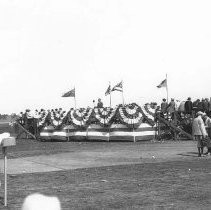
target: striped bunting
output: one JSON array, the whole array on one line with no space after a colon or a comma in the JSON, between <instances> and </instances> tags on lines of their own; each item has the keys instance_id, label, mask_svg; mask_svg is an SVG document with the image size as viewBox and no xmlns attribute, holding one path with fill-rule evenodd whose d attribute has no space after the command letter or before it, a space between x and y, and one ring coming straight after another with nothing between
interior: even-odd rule
<instances>
[{"instance_id":1,"label":"striped bunting","mask_svg":"<svg viewBox=\"0 0 211 210\"><path fill-rule=\"evenodd\" d=\"M109 128L103 127L99 125L95 124L93 124L89 126L87 130L87 139L90 140L96 140L109 141Z\"/></svg>"}]
</instances>

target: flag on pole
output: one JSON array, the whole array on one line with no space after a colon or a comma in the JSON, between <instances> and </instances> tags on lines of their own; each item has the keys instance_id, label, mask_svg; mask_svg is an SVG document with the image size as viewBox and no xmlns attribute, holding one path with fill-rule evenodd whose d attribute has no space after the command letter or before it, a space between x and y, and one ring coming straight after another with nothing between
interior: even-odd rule
<instances>
[{"instance_id":1,"label":"flag on pole","mask_svg":"<svg viewBox=\"0 0 211 210\"><path fill-rule=\"evenodd\" d=\"M62 97L75 97L75 88L63 94Z\"/></svg>"},{"instance_id":2,"label":"flag on pole","mask_svg":"<svg viewBox=\"0 0 211 210\"><path fill-rule=\"evenodd\" d=\"M123 87L122 80L121 82L114 86L111 91L118 91L123 92Z\"/></svg>"},{"instance_id":3,"label":"flag on pole","mask_svg":"<svg viewBox=\"0 0 211 210\"><path fill-rule=\"evenodd\" d=\"M111 92L111 87L110 84L105 93L105 96L109 95Z\"/></svg>"},{"instance_id":4,"label":"flag on pole","mask_svg":"<svg viewBox=\"0 0 211 210\"><path fill-rule=\"evenodd\" d=\"M157 87L158 88L167 87L167 79L166 79L162 81Z\"/></svg>"}]
</instances>

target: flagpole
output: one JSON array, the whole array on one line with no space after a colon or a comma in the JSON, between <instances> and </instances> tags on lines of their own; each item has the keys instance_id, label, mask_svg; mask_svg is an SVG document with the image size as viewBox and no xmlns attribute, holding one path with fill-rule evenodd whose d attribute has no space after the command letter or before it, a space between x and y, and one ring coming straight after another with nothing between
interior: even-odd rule
<instances>
[{"instance_id":1,"label":"flagpole","mask_svg":"<svg viewBox=\"0 0 211 210\"><path fill-rule=\"evenodd\" d=\"M124 101L123 88L123 80L122 82L122 95L123 107L125 103Z\"/></svg>"},{"instance_id":2,"label":"flagpole","mask_svg":"<svg viewBox=\"0 0 211 210\"><path fill-rule=\"evenodd\" d=\"M109 90L110 94L109 92L110 96L110 109L111 107L111 91L112 93L111 89L110 80L109 82L110 92Z\"/></svg>"},{"instance_id":3,"label":"flagpole","mask_svg":"<svg viewBox=\"0 0 211 210\"><path fill-rule=\"evenodd\" d=\"M166 87L167 99L167 104L168 102L168 87L167 74L166 75Z\"/></svg>"},{"instance_id":4,"label":"flagpole","mask_svg":"<svg viewBox=\"0 0 211 210\"><path fill-rule=\"evenodd\" d=\"M76 96L75 98L76 94L75 93L74 98L75 108L76 110ZM75 91L75 86L74 89Z\"/></svg>"}]
</instances>

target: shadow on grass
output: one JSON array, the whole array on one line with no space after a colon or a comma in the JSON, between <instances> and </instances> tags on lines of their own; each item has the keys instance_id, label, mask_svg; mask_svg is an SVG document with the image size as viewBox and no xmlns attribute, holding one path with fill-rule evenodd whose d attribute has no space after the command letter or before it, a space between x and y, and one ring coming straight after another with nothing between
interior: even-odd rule
<instances>
[{"instance_id":1,"label":"shadow on grass","mask_svg":"<svg viewBox=\"0 0 211 210\"><path fill-rule=\"evenodd\" d=\"M198 157L198 153L196 152L186 152L188 153L184 153L176 154L182 156L194 157Z\"/></svg>"}]
</instances>

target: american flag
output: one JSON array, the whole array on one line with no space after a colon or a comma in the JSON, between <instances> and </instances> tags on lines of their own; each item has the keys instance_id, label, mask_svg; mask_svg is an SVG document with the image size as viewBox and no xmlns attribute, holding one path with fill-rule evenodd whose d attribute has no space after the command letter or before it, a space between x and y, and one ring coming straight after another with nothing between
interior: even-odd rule
<instances>
[{"instance_id":1,"label":"american flag","mask_svg":"<svg viewBox=\"0 0 211 210\"><path fill-rule=\"evenodd\" d=\"M62 97L75 97L75 88L63 94Z\"/></svg>"},{"instance_id":2,"label":"american flag","mask_svg":"<svg viewBox=\"0 0 211 210\"><path fill-rule=\"evenodd\" d=\"M121 82L114 86L111 91L118 91L123 92L123 87L122 80Z\"/></svg>"},{"instance_id":3,"label":"american flag","mask_svg":"<svg viewBox=\"0 0 211 210\"><path fill-rule=\"evenodd\" d=\"M166 79L162 81L157 87L158 88L167 87L167 79Z\"/></svg>"},{"instance_id":4,"label":"american flag","mask_svg":"<svg viewBox=\"0 0 211 210\"><path fill-rule=\"evenodd\" d=\"M105 93L105 96L109 95L111 92L111 86L109 85Z\"/></svg>"}]
</instances>

